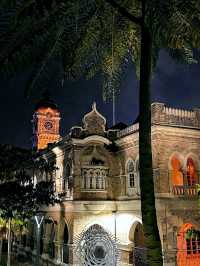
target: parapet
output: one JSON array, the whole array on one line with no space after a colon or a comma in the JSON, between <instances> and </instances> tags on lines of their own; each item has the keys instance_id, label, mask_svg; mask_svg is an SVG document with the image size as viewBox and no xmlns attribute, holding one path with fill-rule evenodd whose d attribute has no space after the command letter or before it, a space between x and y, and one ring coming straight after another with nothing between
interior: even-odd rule
<instances>
[{"instance_id":1,"label":"parapet","mask_svg":"<svg viewBox=\"0 0 200 266\"><path fill-rule=\"evenodd\" d=\"M175 126L185 127L196 128L200 128L200 108L195 108L192 110L187 110L178 108L174 108L166 106L164 103L153 103L152 106L152 124L168 125Z\"/></svg>"}]
</instances>

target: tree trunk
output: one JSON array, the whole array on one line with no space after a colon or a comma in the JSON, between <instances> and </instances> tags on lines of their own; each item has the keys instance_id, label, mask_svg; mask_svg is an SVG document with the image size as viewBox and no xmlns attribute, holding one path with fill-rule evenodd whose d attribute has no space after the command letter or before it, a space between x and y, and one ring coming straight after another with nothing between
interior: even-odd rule
<instances>
[{"instance_id":1,"label":"tree trunk","mask_svg":"<svg viewBox=\"0 0 200 266\"><path fill-rule=\"evenodd\" d=\"M145 238L145 246L147 249L147 255L148 265L153 266L163 265L162 251L160 237L158 229L157 222L155 203L154 187L153 174L152 157L151 140L151 102L150 87L151 75L152 41L151 35L149 31L145 26L145 22L143 20L141 31L141 51L140 74L140 87L139 102L140 106L139 113L139 153L140 175L141 199L141 207L142 215L143 227Z\"/></svg>"},{"instance_id":2,"label":"tree trunk","mask_svg":"<svg viewBox=\"0 0 200 266\"><path fill-rule=\"evenodd\" d=\"M11 218L9 218L8 221L8 247L7 262L7 266L10 266L11 264Z\"/></svg>"},{"instance_id":3,"label":"tree trunk","mask_svg":"<svg viewBox=\"0 0 200 266\"><path fill-rule=\"evenodd\" d=\"M1 263L2 254L3 240L3 238L1 238L0 241L0 261Z\"/></svg>"}]
</instances>

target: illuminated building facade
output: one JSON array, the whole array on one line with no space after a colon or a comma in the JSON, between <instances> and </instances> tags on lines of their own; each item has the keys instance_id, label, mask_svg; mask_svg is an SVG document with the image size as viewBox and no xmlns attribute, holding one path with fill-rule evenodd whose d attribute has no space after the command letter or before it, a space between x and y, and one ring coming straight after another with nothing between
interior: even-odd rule
<instances>
[{"instance_id":1,"label":"illuminated building facade","mask_svg":"<svg viewBox=\"0 0 200 266\"><path fill-rule=\"evenodd\" d=\"M137 258L136 249L144 247L140 205L140 180L138 148L138 123L126 127L122 124L106 130L106 120L98 111L94 103L91 111L84 116L83 125L73 127L68 135L60 139L43 151L42 156L48 160L54 160L58 169L53 176L55 183L55 193L61 196L62 204L45 209L45 216L52 222L44 223L43 228L42 256L44 261L50 261L56 265L76 265L77 261L74 246L79 236L93 227L98 226L116 238L120 252L121 265L143 265ZM170 266L181 266L200 265L200 212L197 205L197 190L195 184L199 182L200 158L200 109L190 111L170 108L161 103L153 103L152 108L152 140L153 162L156 204L159 230L162 243L165 265ZM37 138L38 148L40 149L46 146L48 137L43 143L43 135L38 133ZM94 252L95 256L104 257L105 253L104 247L98 244ZM48 122L55 121L55 128L59 128L59 116L52 115ZM46 115L43 120L35 120L35 124L39 121L44 124L39 126L47 133L48 128L44 129ZM27 245L30 246L30 238L27 238ZM95 265L88 260L87 265ZM39 118L37 109L35 116ZM38 180L45 177L37 176ZM43 144L40 144L40 135Z\"/></svg>"},{"instance_id":2,"label":"illuminated building facade","mask_svg":"<svg viewBox=\"0 0 200 266\"><path fill-rule=\"evenodd\" d=\"M60 137L59 133L60 117L60 113L56 105L50 98L47 93L37 104L33 116L32 124L33 122L33 147L37 149L38 150L45 149L49 143L53 143L57 141Z\"/></svg>"}]
</instances>

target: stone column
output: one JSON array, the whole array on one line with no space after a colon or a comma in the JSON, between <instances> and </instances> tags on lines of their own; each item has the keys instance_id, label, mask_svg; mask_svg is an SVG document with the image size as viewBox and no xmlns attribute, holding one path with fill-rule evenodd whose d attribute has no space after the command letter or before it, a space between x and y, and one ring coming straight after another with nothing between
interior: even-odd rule
<instances>
[{"instance_id":1,"label":"stone column","mask_svg":"<svg viewBox=\"0 0 200 266\"><path fill-rule=\"evenodd\" d=\"M45 224L44 227L43 243L43 252L42 257L45 259L49 258L49 242L51 241L50 236L51 238L51 230L52 224Z\"/></svg>"},{"instance_id":2,"label":"stone column","mask_svg":"<svg viewBox=\"0 0 200 266\"><path fill-rule=\"evenodd\" d=\"M165 104L163 103L156 102L151 105L152 115L152 123L158 123L164 120L164 115L163 111L165 106Z\"/></svg>"},{"instance_id":3,"label":"stone column","mask_svg":"<svg viewBox=\"0 0 200 266\"><path fill-rule=\"evenodd\" d=\"M174 266L178 265L176 263L176 251L174 250L168 250L164 251L164 264L162 265L167 266Z\"/></svg>"},{"instance_id":4,"label":"stone column","mask_svg":"<svg viewBox=\"0 0 200 266\"><path fill-rule=\"evenodd\" d=\"M58 224L57 229L55 233L55 259L57 263L63 262L62 261L62 250L63 240L61 236L61 224Z\"/></svg>"}]
</instances>

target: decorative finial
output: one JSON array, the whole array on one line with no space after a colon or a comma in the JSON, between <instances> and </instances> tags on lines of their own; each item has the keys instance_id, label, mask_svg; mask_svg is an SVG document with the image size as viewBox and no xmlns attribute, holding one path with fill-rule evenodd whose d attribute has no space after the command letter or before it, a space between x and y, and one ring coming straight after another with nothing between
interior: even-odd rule
<instances>
[{"instance_id":1,"label":"decorative finial","mask_svg":"<svg viewBox=\"0 0 200 266\"><path fill-rule=\"evenodd\" d=\"M96 102L93 102L92 107L93 110L96 110Z\"/></svg>"}]
</instances>

